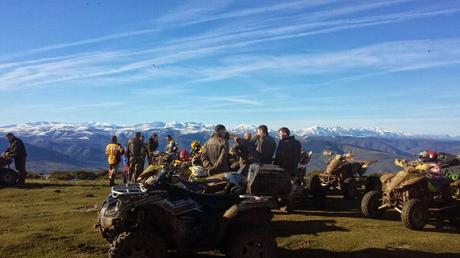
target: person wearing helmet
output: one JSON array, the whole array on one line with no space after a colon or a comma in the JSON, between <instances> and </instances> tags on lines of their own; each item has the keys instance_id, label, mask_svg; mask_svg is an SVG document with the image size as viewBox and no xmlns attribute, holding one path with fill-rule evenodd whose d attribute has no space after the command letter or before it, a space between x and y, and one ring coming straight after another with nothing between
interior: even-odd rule
<instances>
[{"instance_id":1,"label":"person wearing helmet","mask_svg":"<svg viewBox=\"0 0 460 258\"><path fill-rule=\"evenodd\" d=\"M190 156L195 156L200 154L201 153L201 149L202 147L200 141L196 140L195 140L193 141L192 141L191 145Z\"/></svg>"},{"instance_id":2,"label":"person wearing helmet","mask_svg":"<svg viewBox=\"0 0 460 258\"><path fill-rule=\"evenodd\" d=\"M179 160L182 161L187 161L189 157L189 154L186 149L182 149L179 153Z\"/></svg>"},{"instance_id":3,"label":"person wearing helmet","mask_svg":"<svg viewBox=\"0 0 460 258\"><path fill-rule=\"evenodd\" d=\"M215 174L221 172L226 172L230 171L230 167L228 158L229 156L229 151L228 134L224 125L216 125L214 132L204 146L204 151L201 156L203 165L204 168L209 169L210 174Z\"/></svg>"}]
</instances>

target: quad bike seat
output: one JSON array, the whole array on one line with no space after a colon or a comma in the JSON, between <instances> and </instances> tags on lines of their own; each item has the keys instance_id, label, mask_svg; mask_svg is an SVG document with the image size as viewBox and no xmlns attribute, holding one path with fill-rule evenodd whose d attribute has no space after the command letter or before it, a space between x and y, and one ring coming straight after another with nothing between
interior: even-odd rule
<instances>
[{"instance_id":1,"label":"quad bike seat","mask_svg":"<svg viewBox=\"0 0 460 258\"><path fill-rule=\"evenodd\" d=\"M177 187L179 192L187 196L201 205L206 209L213 211L224 211L228 209L233 205L237 203L241 199L237 196L232 195L214 194L206 194L193 192L179 187Z\"/></svg>"}]
</instances>

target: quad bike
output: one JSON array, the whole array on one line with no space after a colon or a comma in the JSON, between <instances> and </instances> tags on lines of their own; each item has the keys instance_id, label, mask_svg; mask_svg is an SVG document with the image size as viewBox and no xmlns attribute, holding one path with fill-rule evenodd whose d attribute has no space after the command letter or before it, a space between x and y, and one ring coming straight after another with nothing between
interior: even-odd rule
<instances>
[{"instance_id":1,"label":"quad bike","mask_svg":"<svg viewBox=\"0 0 460 258\"><path fill-rule=\"evenodd\" d=\"M267 227L273 217L271 210L274 204L270 198L247 195L225 195L196 193L185 188L178 186L174 183L175 173L173 169L165 169L155 179L152 185L134 184L114 186L111 193L101 207L98 217L98 226L103 237L112 244L108 252L110 258L143 257L149 257L160 258L165 257L168 250L184 252L219 250L231 258L250 257L272 258L276 256L276 242Z\"/></svg>"},{"instance_id":2,"label":"quad bike","mask_svg":"<svg viewBox=\"0 0 460 258\"><path fill-rule=\"evenodd\" d=\"M11 164L13 160L5 155L1 155L0 158L0 185L7 186L11 186L15 185L19 182L20 176L18 172L10 167Z\"/></svg>"},{"instance_id":3,"label":"quad bike","mask_svg":"<svg viewBox=\"0 0 460 258\"><path fill-rule=\"evenodd\" d=\"M306 181L306 186L311 195L317 200L319 204L324 205L324 203L327 193L331 191L339 191L343 195L345 199L356 199L360 194L360 190L364 188L364 192L368 192L374 190L380 190L381 186L380 179L376 176L365 176L368 167L378 161L360 161L354 160L350 153L342 155L337 155L330 152L324 152L324 156L331 156L332 158L327 164L326 170L322 173L310 175Z\"/></svg>"},{"instance_id":4,"label":"quad bike","mask_svg":"<svg viewBox=\"0 0 460 258\"><path fill-rule=\"evenodd\" d=\"M171 168L175 170L176 175L174 178L174 182L178 185L186 188L188 187L197 192L204 193L240 194L245 193L246 187L245 177L239 173L233 172L220 173L215 175L210 176L209 171L200 166L198 159L194 158L187 167L183 167L181 162L177 160L170 160L167 156L163 156L162 160L155 164L150 165L138 178L138 182L149 185L156 175L164 168Z\"/></svg>"},{"instance_id":5,"label":"quad bike","mask_svg":"<svg viewBox=\"0 0 460 258\"><path fill-rule=\"evenodd\" d=\"M451 180L439 172L439 168L437 164L424 164L420 165L413 165L406 168L398 173L389 173L385 174L380 178L383 185L382 191L370 191L363 197L361 205L362 212L366 217L375 218L380 218L386 209L393 209L397 211L401 214L401 219L405 226L410 229L417 230L424 228L430 218L434 215L442 221L447 220L458 227L460 220L460 202L453 197L453 193L458 190L458 185L455 187Z\"/></svg>"}]
</instances>

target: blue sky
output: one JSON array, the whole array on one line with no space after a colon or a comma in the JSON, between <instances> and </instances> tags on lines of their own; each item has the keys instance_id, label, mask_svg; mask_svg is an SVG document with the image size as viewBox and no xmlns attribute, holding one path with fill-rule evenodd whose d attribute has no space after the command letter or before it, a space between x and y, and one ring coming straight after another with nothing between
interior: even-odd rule
<instances>
[{"instance_id":1,"label":"blue sky","mask_svg":"<svg viewBox=\"0 0 460 258\"><path fill-rule=\"evenodd\" d=\"M156 121L192 121L233 125L265 123L272 127L287 126L299 129L312 126L379 127L402 130L409 132L460 135L460 1L389 0L381 1L320 0L296 1L239 1L229 0L209 1L105 1L24 1L0 0L0 94L3 103L0 125L38 121L89 122L93 121L128 124Z\"/></svg>"}]
</instances>

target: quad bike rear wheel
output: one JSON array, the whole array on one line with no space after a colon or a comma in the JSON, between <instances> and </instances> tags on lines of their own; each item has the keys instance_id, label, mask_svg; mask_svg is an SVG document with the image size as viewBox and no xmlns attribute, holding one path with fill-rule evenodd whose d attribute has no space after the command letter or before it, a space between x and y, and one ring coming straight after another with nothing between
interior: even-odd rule
<instances>
[{"instance_id":1,"label":"quad bike rear wheel","mask_svg":"<svg viewBox=\"0 0 460 258\"><path fill-rule=\"evenodd\" d=\"M401 219L405 226L410 229L417 230L421 230L426 225L428 218L429 212L427 207L421 200L417 199L410 199L403 207L401 215Z\"/></svg>"},{"instance_id":2,"label":"quad bike rear wheel","mask_svg":"<svg viewBox=\"0 0 460 258\"><path fill-rule=\"evenodd\" d=\"M358 194L357 183L353 178L349 178L347 179L346 179L340 187L341 187L342 193L345 199L353 199L357 198Z\"/></svg>"},{"instance_id":3,"label":"quad bike rear wheel","mask_svg":"<svg viewBox=\"0 0 460 258\"><path fill-rule=\"evenodd\" d=\"M233 233L226 242L226 256L230 258L273 258L277 257L276 252L276 243L273 235L266 230L260 227L249 226L247 227L243 227Z\"/></svg>"},{"instance_id":4,"label":"quad bike rear wheel","mask_svg":"<svg viewBox=\"0 0 460 258\"><path fill-rule=\"evenodd\" d=\"M19 181L19 175L15 170L8 168L1 168L0 171L0 185L8 186L12 186L17 184Z\"/></svg>"},{"instance_id":5,"label":"quad bike rear wheel","mask_svg":"<svg viewBox=\"0 0 460 258\"><path fill-rule=\"evenodd\" d=\"M117 237L112 244L108 252L109 258L161 258L166 257L166 250L165 245L162 239L157 235L144 232L124 232Z\"/></svg>"},{"instance_id":6,"label":"quad bike rear wheel","mask_svg":"<svg viewBox=\"0 0 460 258\"><path fill-rule=\"evenodd\" d=\"M361 204L361 209L364 216L371 218L379 218L383 215L384 211L384 210L378 208L381 204L382 193L377 191L371 191L367 193L366 193L363 198Z\"/></svg>"}]
</instances>

